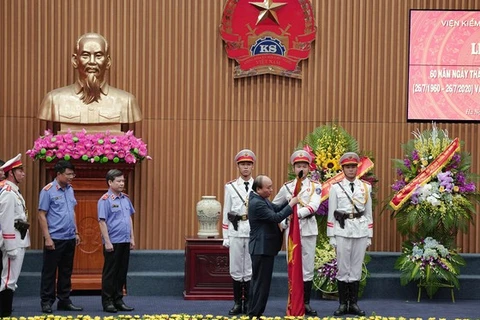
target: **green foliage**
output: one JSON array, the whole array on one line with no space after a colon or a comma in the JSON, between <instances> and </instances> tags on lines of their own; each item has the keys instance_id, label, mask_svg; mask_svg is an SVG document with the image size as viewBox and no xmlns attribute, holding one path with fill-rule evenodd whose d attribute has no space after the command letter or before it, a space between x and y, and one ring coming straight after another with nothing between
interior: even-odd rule
<instances>
[{"instance_id":1,"label":"green foliage","mask_svg":"<svg viewBox=\"0 0 480 320\"><path fill-rule=\"evenodd\" d=\"M458 279L460 272L460 267L465 265L465 260L454 250L450 250L431 237L427 237L425 240L417 242L410 242L408 241L403 244L402 254L397 260L394 267L401 272L400 279L401 285L406 285L411 281L416 282L421 286L425 288L427 293L431 299L440 287L448 286L452 286L459 289L460 285Z\"/></svg>"},{"instance_id":2,"label":"green foliage","mask_svg":"<svg viewBox=\"0 0 480 320\"><path fill-rule=\"evenodd\" d=\"M443 163L437 167L433 167L432 173L417 184L411 193L407 193L400 207L390 207L393 211L392 216L397 219L397 229L403 235L412 240L422 239L431 236L449 247L455 247L455 239L458 232L466 233L476 214L475 204L479 203L480 195L477 191L475 184L468 179L475 178L469 171L471 164L471 156L467 153L458 150ZM393 163L397 171L397 179L392 187L394 192L398 193L421 173L450 145L453 140L449 138L446 131L439 130L434 126L432 130L414 132L415 138L403 146L405 159L395 159Z\"/></svg>"}]
</instances>

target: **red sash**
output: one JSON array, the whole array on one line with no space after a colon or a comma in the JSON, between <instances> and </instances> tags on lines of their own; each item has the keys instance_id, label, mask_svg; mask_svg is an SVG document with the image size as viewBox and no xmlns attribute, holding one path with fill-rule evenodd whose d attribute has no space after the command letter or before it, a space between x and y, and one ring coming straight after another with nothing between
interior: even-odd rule
<instances>
[{"instance_id":1,"label":"red sash","mask_svg":"<svg viewBox=\"0 0 480 320\"><path fill-rule=\"evenodd\" d=\"M441 171L450 160L456 152L460 151L460 144L458 138L455 138L445 150L437 156L437 158L432 162L422 171L409 183L402 189L396 193L390 202L390 206L395 210L397 210L410 198L417 186L426 184L440 171Z\"/></svg>"},{"instance_id":2,"label":"red sash","mask_svg":"<svg viewBox=\"0 0 480 320\"><path fill-rule=\"evenodd\" d=\"M322 189L321 200L322 202L328 199L329 195L329 191L332 185L343 180L345 176L343 172L341 172L336 175L328 180L322 183ZM374 163L367 157L362 157L359 164L357 173L357 177L361 177L369 171L374 167Z\"/></svg>"}]
</instances>

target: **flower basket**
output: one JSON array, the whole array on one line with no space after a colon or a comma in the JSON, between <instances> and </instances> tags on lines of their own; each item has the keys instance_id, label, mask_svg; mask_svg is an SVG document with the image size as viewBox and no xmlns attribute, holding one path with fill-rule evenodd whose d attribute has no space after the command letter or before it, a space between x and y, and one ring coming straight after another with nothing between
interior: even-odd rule
<instances>
[{"instance_id":1,"label":"flower basket","mask_svg":"<svg viewBox=\"0 0 480 320\"><path fill-rule=\"evenodd\" d=\"M34 147L25 153L35 160L44 160L47 162L51 162L57 159L85 161L91 163L106 163L108 162L119 163L123 162L133 164L141 161L145 159L152 159L148 155L147 146L141 139L134 136L133 131L129 131L122 135L112 135L108 131L104 133L88 134L85 129L76 133L69 130L66 134L53 134L50 130L46 130L44 135L35 140Z\"/></svg>"},{"instance_id":2,"label":"flower basket","mask_svg":"<svg viewBox=\"0 0 480 320\"><path fill-rule=\"evenodd\" d=\"M334 295L338 292L336 278L337 269L335 249L328 244L329 240L326 235L328 210L329 181L333 180L341 174L340 157L346 152L355 152L363 158L367 158L370 162L372 157L364 152L359 152L358 143L346 130L335 124L329 124L316 128L309 134L298 144L297 149L302 149L309 153L314 160L310 165L310 179L322 183L322 201L316 213L317 222L319 233L317 238L317 242L315 262L315 270L313 284L314 289L319 291L326 295ZM368 182L372 185L372 190L374 190L378 180L371 170L373 166L370 166L361 173L360 178ZM365 265L371 260L370 256L366 255L363 267L363 275L360 284L360 295L365 286L368 275L368 271ZM289 178L294 180L295 176L292 165L290 166L289 173ZM375 204L375 194L372 194L372 198Z\"/></svg>"},{"instance_id":3,"label":"flower basket","mask_svg":"<svg viewBox=\"0 0 480 320\"><path fill-rule=\"evenodd\" d=\"M336 253L334 248L326 240L316 245L315 268L313 283L314 289L320 291L327 299L331 297L337 297L338 289L336 277L338 269L337 266ZM362 267L362 277L360 281L359 296L361 296L366 285L367 279L369 276L369 272L366 265L371 261L371 257L366 253Z\"/></svg>"},{"instance_id":4,"label":"flower basket","mask_svg":"<svg viewBox=\"0 0 480 320\"><path fill-rule=\"evenodd\" d=\"M395 263L395 268L401 272L400 280L402 285L406 285L412 281L417 282L419 287L419 300L422 287L426 290L428 296L432 298L439 289L443 287L459 289L459 285L458 276L460 272L460 267L465 265L465 260L454 250L448 249L432 237L428 237L420 242L411 242L407 241L403 245L402 253Z\"/></svg>"},{"instance_id":5,"label":"flower basket","mask_svg":"<svg viewBox=\"0 0 480 320\"><path fill-rule=\"evenodd\" d=\"M402 254L396 262L395 268L401 271L401 284L405 285L411 281L415 281L419 287L419 300L422 287L426 290L428 296L432 298L440 287L460 288L458 277L460 267L465 265L464 259L460 257L455 249L455 241L458 231L466 233L475 213L475 205L480 199L475 184L468 180L474 176L469 171L471 163L470 155L460 150L462 143L458 138L450 139L447 131L438 129L434 124L431 130L413 132L415 138L402 146L406 158L394 160L398 178L392 186L394 195L388 206L393 210L392 216L397 219L397 230L409 239L403 244Z\"/></svg>"},{"instance_id":6,"label":"flower basket","mask_svg":"<svg viewBox=\"0 0 480 320\"><path fill-rule=\"evenodd\" d=\"M475 203L479 203L480 198L474 183L468 180L473 176L469 171L471 163L471 158L469 154L460 151L461 142L457 139L449 139L447 131L437 129L434 125L432 130L418 131L414 132L415 138L403 146L405 158L401 160L393 160L397 173L397 179L391 187L395 193L389 205L393 211L392 216L397 219L397 229L403 235L414 241L428 237L432 237L447 247L454 247L456 235L458 231L466 233L475 213Z\"/></svg>"}]
</instances>

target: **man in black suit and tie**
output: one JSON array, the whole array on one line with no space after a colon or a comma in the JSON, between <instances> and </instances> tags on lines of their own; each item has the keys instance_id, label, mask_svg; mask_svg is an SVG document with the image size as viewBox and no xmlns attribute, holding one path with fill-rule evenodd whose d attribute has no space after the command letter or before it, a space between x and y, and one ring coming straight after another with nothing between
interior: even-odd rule
<instances>
[{"instance_id":1,"label":"man in black suit and tie","mask_svg":"<svg viewBox=\"0 0 480 320\"><path fill-rule=\"evenodd\" d=\"M260 175L255 178L249 198L248 209L248 214L250 225L250 233L249 250L252 262L252 274L248 312L249 317L260 317L263 313L265 309L269 294L275 258L282 246L282 232L277 224L294 212L293 208L298 202L297 197L293 197L288 203L286 202L281 205L272 204L268 199L273 192L273 188L271 179L264 175Z\"/></svg>"}]
</instances>

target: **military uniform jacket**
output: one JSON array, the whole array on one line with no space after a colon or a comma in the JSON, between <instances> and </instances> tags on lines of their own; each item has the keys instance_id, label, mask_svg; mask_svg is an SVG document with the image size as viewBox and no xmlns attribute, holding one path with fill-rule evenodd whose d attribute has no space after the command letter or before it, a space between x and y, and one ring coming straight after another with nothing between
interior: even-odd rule
<instances>
[{"instance_id":1,"label":"military uniform jacket","mask_svg":"<svg viewBox=\"0 0 480 320\"><path fill-rule=\"evenodd\" d=\"M0 196L0 227L2 232L3 240L2 250L9 251L19 248L29 247L30 243L29 230L24 239L22 240L19 231L14 228L15 220L22 220L26 222L27 218L25 202L19 191L18 186L9 181L6 181L4 186L1 191Z\"/></svg>"},{"instance_id":2,"label":"military uniform jacket","mask_svg":"<svg viewBox=\"0 0 480 320\"><path fill-rule=\"evenodd\" d=\"M350 188L350 182L346 179L335 184L330 188L328 213L327 232L328 237L338 236L350 238L373 237L373 232L372 202L371 195L372 190L370 183L357 179L354 180L354 193ZM334 214L335 210L346 213L355 213L357 212L348 197L350 196L358 210L365 213L359 218L345 219L345 225L343 229L340 226L339 222L335 219ZM339 186L341 185L344 190Z\"/></svg>"},{"instance_id":3,"label":"military uniform jacket","mask_svg":"<svg viewBox=\"0 0 480 320\"><path fill-rule=\"evenodd\" d=\"M244 182L247 182L240 177L231 181L225 185L224 195L223 218L222 226L223 232L223 238L226 239L229 237L249 237L250 229L249 220L242 220L238 221L238 231L235 230L232 223L228 219L228 212L236 212L240 216L248 214L246 205L248 202L248 197L252 187L254 179L250 177L249 184L249 192L246 191Z\"/></svg>"},{"instance_id":4,"label":"military uniform jacket","mask_svg":"<svg viewBox=\"0 0 480 320\"><path fill-rule=\"evenodd\" d=\"M302 186L298 196L299 200L299 204L297 204L297 213L299 220L299 224L301 236L307 236L318 235L318 228L316 219L314 216L310 218L305 218L315 214L319 207L321 202L321 184L306 178L302 181ZM281 204L292 198L297 181L297 179L285 183L280 189L273 201L274 204Z\"/></svg>"}]
</instances>

